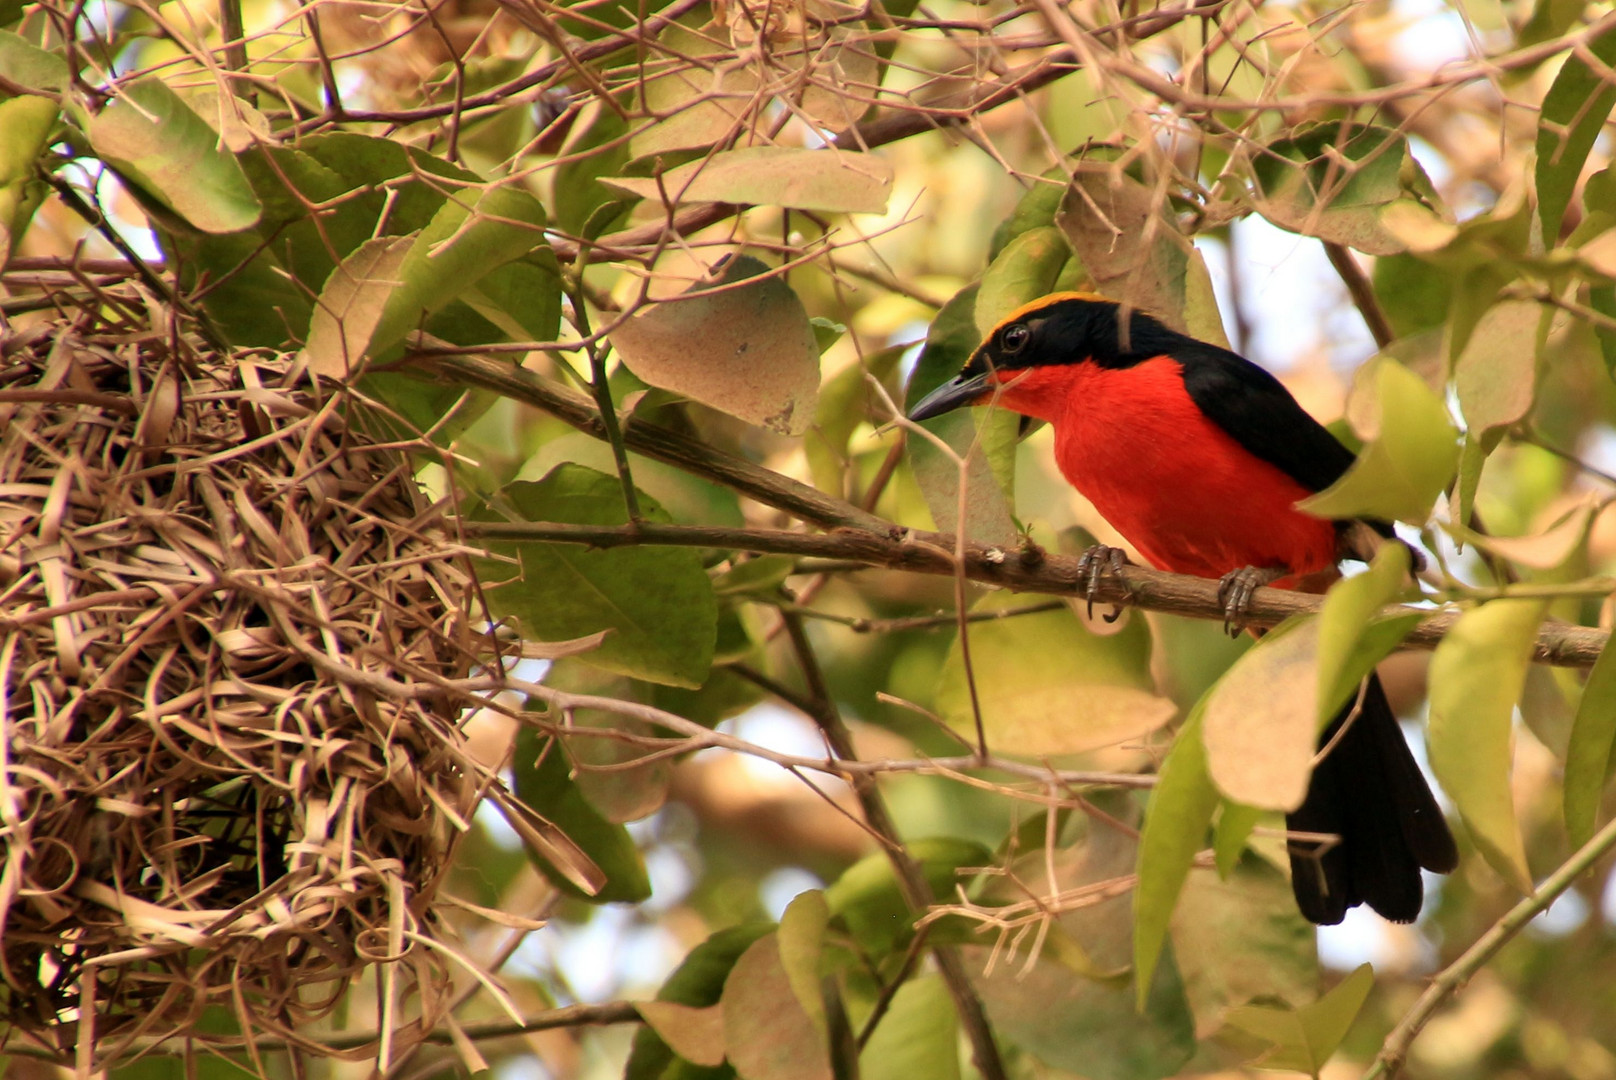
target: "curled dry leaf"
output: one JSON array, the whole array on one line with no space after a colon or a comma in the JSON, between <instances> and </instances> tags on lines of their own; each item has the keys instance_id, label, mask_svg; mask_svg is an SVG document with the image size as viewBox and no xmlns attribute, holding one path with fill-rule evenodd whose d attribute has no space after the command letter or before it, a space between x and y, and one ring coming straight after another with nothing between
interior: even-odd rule
<instances>
[{"instance_id":1,"label":"curled dry leaf","mask_svg":"<svg viewBox=\"0 0 1616 1080\"><path fill-rule=\"evenodd\" d=\"M814 332L800 298L779 277L765 277L768 266L744 255L720 264L718 281L700 283L684 296L664 301L626 321L613 336L613 344L631 370L642 380L782 434L802 435L813 418L819 388L819 364Z\"/></svg>"}]
</instances>

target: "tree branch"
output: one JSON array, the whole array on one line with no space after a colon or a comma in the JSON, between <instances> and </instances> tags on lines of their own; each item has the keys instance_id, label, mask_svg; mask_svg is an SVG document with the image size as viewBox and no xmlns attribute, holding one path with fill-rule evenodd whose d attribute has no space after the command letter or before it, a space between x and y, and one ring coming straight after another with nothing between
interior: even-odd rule
<instances>
[{"instance_id":1,"label":"tree branch","mask_svg":"<svg viewBox=\"0 0 1616 1080\"><path fill-rule=\"evenodd\" d=\"M1522 900L1500 919L1452 964L1436 976L1412 1008L1386 1038L1374 1063L1364 1074L1363 1080L1394 1077L1403 1065L1412 1042L1439 1008L1461 988L1513 938L1535 916L1548 908L1576 879L1616 845L1616 820L1612 820L1543 883L1534 894Z\"/></svg>"},{"instance_id":2,"label":"tree branch","mask_svg":"<svg viewBox=\"0 0 1616 1080\"><path fill-rule=\"evenodd\" d=\"M492 523L463 521L465 535L504 540L570 543L602 548L641 544L697 547L849 560L876 567L947 576L955 575L953 535L897 529L888 523L883 534L843 529L827 534L773 530L642 523L632 528L551 523ZM1213 620L1225 618L1217 581L1128 565L1118 573L1100 578L1094 601ZM1078 573L1077 557L970 543L966 544L963 574L971 580L1023 592L1075 596L1085 583ZM1541 625L1532 658L1537 662L1567 667L1591 667L1610 635L1595 628L1552 622ZM1324 597L1265 587L1255 590L1247 622L1253 626L1270 627L1294 615L1317 613ZM1426 616L1404 640L1405 647L1435 648L1462 613L1395 605L1384 610L1385 615L1416 613ZM1500 594L1512 595L1508 586Z\"/></svg>"},{"instance_id":3,"label":"tree branch","mask_svg":"<svg viewBox=\"0 0 1616 1080\"><path fill-rule=\"evenodd\" d=\"M722 453L696 440L628 415L622 418L621 435L629 450L699 475L798 518L825 527L846 527L885 532L893 527L884 519L750 462ZM439 372L453 380L471 382L541 410L604 442L607 438L605 423L593 403L583 396L511 363L476 354L434 355L415 358L418 369Z\"/></svg>"},{"instance_id":4,"label":"tree branch","mask_svg":"<svg viewBox=\"0 0 1616 1080\"><path fill-rule=\"evenodd\" d=\"M463 1034L473 1042L518 1036L557 1028L641 1022L640 1014L632 1001L567 1006L535 1014L518 1024L505 1021L462 1025ZM374 1031L332 1033L324 1035L300 1035L295 1040L272 1035L250 1040L251 1049L260 1053L305 1049L340 1052L373 1050L382 1033ZM226 1037L208 1037L189 1031L183 1035L167 1036L133 1042L120 1060L140 1056L187 1056L203 1045L216 1054L247 1050L248 1040ZM452 1045L453 1037L446 1027L436 1027L423 1032L395 1032L395 1039ZM14 1056L59 1060L62 1053L58 1049L13 1042L4 1052ZM97 1068L112 1066L113 1061L98 1061Z\"/></svg>"},{"instance_id":5,"label":"tree branch","mask_svg":"<svg viewBox=\"0 0 1616 1080\"><path fill-rule=\"evenodd\" d=\"M1378 348L1383 350L1395 340L1395 333L1375 294L1372 282L1345 245L1324 241L1323 246L1328 259L1342 281Z\"/></svg>"}]
</instances>

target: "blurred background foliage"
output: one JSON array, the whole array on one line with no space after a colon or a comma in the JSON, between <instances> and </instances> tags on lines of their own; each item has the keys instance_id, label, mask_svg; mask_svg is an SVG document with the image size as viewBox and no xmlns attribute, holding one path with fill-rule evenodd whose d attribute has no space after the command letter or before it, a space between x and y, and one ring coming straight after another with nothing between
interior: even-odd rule
<instances>
[{"instance_id":1,"label":"blurred background foliage","mask_svg":"<svg viewBox=\"0 0 1616 1080\"><path fill-rule=\"evenodd\" d=\"M1193 0L1184 3L910 0L417 0L0 2L0 319L24 328L85 282L134 281L198 320L217 347L293 350L317 373L355 379L404 432L441 449L421 456L423 484L461 499L466 517L610 530L632 521L737 530L890 523L1066 552L1119 537L1055 473L1048 429L1021 436L1013 417L942 417L935 442L892 422L895 403L950 376L989 325L1022 301L1059 288L1095 288L1260 361L1365 454L1361 474L1330 493L1332 513L1383 512L1438 558L1424 599L1494 614L1448 651L1455 723L1441 777L1462 818L1485 834L1408 928L1361 913L1319 932L1295 913L1273 816L1220 812L1218 860L1147 896L1163 957L1136 986L1134 872L1149 783L1183 717L1243 652L1215 623L1137 611L1111 626L1063 604L815 555L747 555L741 543L591 548L556 538L492 538L480 567L493 612L541 647L515 667L530 724L491 710L467 718L468 737L536 814L572 839L576 858L533 843L533 826L487 811L472 822L445 890L464 900L463 954L499 980L529 1023L513 1026L468 973L453 1020L385 1065L390 1076L687 1078L1240 1075L1255 1065L1345 1076L1368 1067L1432 974L1451 964L1596 831L1616 720L1616 674L1528 665L1524 647L1544 617L1609 628L1616 449L1616 180L1608 171L1616 25L1608 5L1554 0ZM1616 1078L1616 895L1603 857L1428 1023L1407 1064L1417 1076ZM374 1066L375 988L358 982L314 1038L356 1059L233 1050L228 1014L208 1039L110 1067L114 1077L366 1075ZM820 491L833 514L798 514L723 472L732 457ZM1406 652L1382 667L1395 705L1421 739L1430 655ZM557 408L449 361L470 351L573 403ZM684 469L617 430L664 430L709 453ZM970 754L978 708L998 768L925 765ZM829 756L867 763L858 786L812 768ZM9 1076L57 1075L20 1043ZM970 675L952 611L970 611ZM1174 824L1195 854L1209 821ZM938 904L915 931L921 878ZM986 1063L973 1007L1003 1058ZM1536 603L1473 606L1512 589Z\"/></svg>"}]
</instances>

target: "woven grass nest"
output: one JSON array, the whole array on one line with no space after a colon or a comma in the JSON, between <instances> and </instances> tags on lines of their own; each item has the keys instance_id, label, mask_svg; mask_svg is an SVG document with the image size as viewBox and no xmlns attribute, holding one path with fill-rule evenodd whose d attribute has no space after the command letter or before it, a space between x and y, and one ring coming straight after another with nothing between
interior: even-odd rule
<instances>
[{"instance_id":1,"label":"woven grass nest","mask_svg":"<svg viewBox=\"0 0 1616 1080\"><path fill-rule=\"evenodd\" d=\"M448 526L417 490L407 454L366 435L363 408L340 388L315 385L288 356L211 351L155 305L131 316L106 303L23 330L0 330L0 836L0 1019L58 1053L90 1039L97 1060L151 1038L190 1033L208 1006L225 1007L247 1031L287 1034L333 1007L351 978L372 962L401 960L397 994L418 993L423 1010L448 971L435 948L435 889L478 790L456 726L462 700L445 686L472 670L477 639L465 616L469 576L455 560Z\"/></svg>"}]
</instances>

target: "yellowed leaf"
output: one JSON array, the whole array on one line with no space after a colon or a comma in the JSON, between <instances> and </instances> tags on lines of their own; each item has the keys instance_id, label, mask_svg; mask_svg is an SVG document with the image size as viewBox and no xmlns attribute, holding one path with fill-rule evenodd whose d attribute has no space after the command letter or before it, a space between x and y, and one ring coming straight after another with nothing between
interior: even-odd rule
<instances>
[{"instance_id":1,"label":"yellowed leaf","mask_svg":"<svg viewBox=\"0 0 1616 1080\"><path fill-rule=\"evenodd\" d=\"M699 1066L716 1067L724 1061L724 1020L722 1004L699 1008L668 1001L647 1001L635 1004L636 1009L657 1034L680 1057Z\"/></svg>"},{"instance_id":2,"label":"yellowed leaf","mask_svg":"<svg viewBox=\"0 0 1616 1080\"><path fill-rule=\"evenodd\" d=\"M1318 694L1317 656L1319 628L1317 619L1310 619L1280 634L1271 635L1242 656L1208 694L1203 735L1211 778L1228 798L1251 807L1289 811L1301 806L1307 790L1317 738Z\"/></svg>"},{"instance_id":3,"label":"yellowed leaf","mask_svg":"<svg viewBox=\"0 0 1616 1080\"><path fill-rule=\"evenodd\" d=\"M817 343L804 306L789 286L776 276L765 276L769 268L758 260L744 256L726 262L719 280L698 284L695 295L662 301L620 325L611 341L634 374L653 386L678 393L751 423L788 435L802 435L814 417L820 379Z\"/></svg>"}]
</instances>

